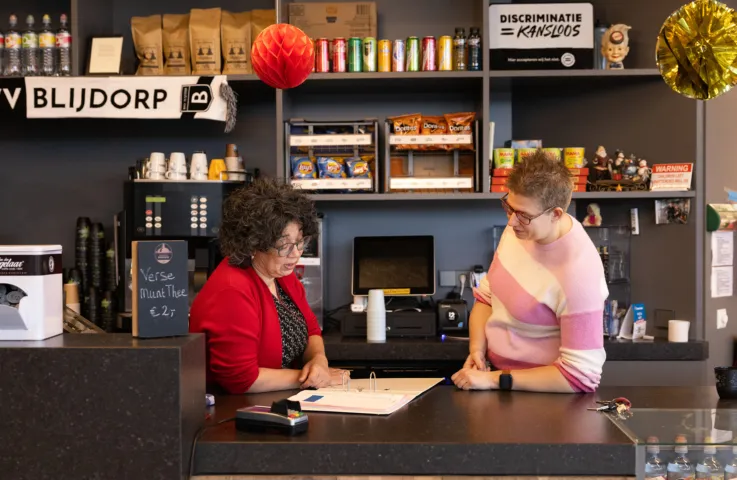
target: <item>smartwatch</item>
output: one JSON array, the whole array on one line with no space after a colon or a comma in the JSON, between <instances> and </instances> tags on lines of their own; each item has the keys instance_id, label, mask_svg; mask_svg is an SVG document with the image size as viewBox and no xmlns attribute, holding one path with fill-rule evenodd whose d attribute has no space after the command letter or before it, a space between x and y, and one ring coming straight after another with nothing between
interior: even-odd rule
<instances>
[{"instance_id":1,"label":"smartwatch","mask_svg":"<svg viewBox=\"0 0 737 480\"><path fill-rule=\"evenodd\" d=\"M502 390L508 391L512 390L513 384L513 379L510 370L503 370L499 378L499 389Z\"/></svg>"}]
</instances>

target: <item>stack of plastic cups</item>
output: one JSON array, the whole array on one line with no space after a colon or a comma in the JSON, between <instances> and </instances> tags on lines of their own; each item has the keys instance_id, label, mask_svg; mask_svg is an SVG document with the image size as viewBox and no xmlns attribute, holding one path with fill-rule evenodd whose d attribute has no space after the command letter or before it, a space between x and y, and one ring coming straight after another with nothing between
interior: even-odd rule
<instances>
[{"instance_id":1,"label":"stack of plastic cups","mask_svg":"<svg viewBox=\"0 0 737 480\"><path fill-rule=\"evenodd\" d=\"M367 343L382 343L386 341L386 313L383 290L369 290L367 310Z\"/></svg>"}]
</instances>

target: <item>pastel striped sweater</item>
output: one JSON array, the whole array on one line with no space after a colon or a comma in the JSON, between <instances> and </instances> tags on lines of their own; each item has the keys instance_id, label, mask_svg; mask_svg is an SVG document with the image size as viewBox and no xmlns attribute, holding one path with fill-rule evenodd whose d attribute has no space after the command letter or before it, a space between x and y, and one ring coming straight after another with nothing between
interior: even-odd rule
<instances>
[{"instance_id":1,"label":"pastel striped sweater","mask_svg":"<svg viewBox=\"0 0 737 480\"><path fill-rule=\"evenodd\" d=\"M576 392L593 392L598 387L606 355L603 346L603 308L608 292L602 264L597 251L583 227L576 219L571 217L573 225L570 231L551 244L544 245L518 239L510 226L505 229L487 275L473 292L477 301L490 305L493 311L486 324L487 357L497 369L521 369L552 365L556 366Z\"/></svg>"}]
</instances>

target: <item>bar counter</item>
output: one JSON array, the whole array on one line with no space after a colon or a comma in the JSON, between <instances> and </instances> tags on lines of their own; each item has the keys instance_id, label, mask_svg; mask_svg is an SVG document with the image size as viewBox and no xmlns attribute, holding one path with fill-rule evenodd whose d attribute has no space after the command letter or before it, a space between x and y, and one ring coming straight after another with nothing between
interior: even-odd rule
<instances>
[{"instance_id":1,"label":"bar counter","mask_svg":"<svg viewBox=\"0 0 737 480\"><path fill-rule=\"evenodd\" d=\"M530 475L635 476L635 449L632 440L602 414L586 410L598 400L625 396L631 400L634 408L736 408L737 403L719 400L714 387L648 387L602 388L595 394L543 394L519 392L459 391L454 386L437 386L400 410L387 417L309 413L309 431L301 436L290 437L276 434L238 432L232 422L206 428L197 445L193 472L198 475L263 475L272 477L282 475L423 475L432 476L465 475L489 476L504 475ZM270 405L272 401L289 396L292 392L217 397L209 424L234 416L236 409L248 405Z\"/></svg>"}]
</instances>

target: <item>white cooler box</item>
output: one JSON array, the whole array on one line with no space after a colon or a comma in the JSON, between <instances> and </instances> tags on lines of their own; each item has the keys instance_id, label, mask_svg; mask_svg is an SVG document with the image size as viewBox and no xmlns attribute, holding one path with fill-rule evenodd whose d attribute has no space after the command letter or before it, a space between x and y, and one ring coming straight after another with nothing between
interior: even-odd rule
<instances>
[{"instance_id":1,"label":"white cooler box","mask_svg":"<svg viewBox=\"0 0 737 480\"><path fill-rule=\"evenodd\" d=\"M61 245L0 245L0 340L42 340L63 333L63 297L62 250Z\"/></svg>"}]
</instances>

